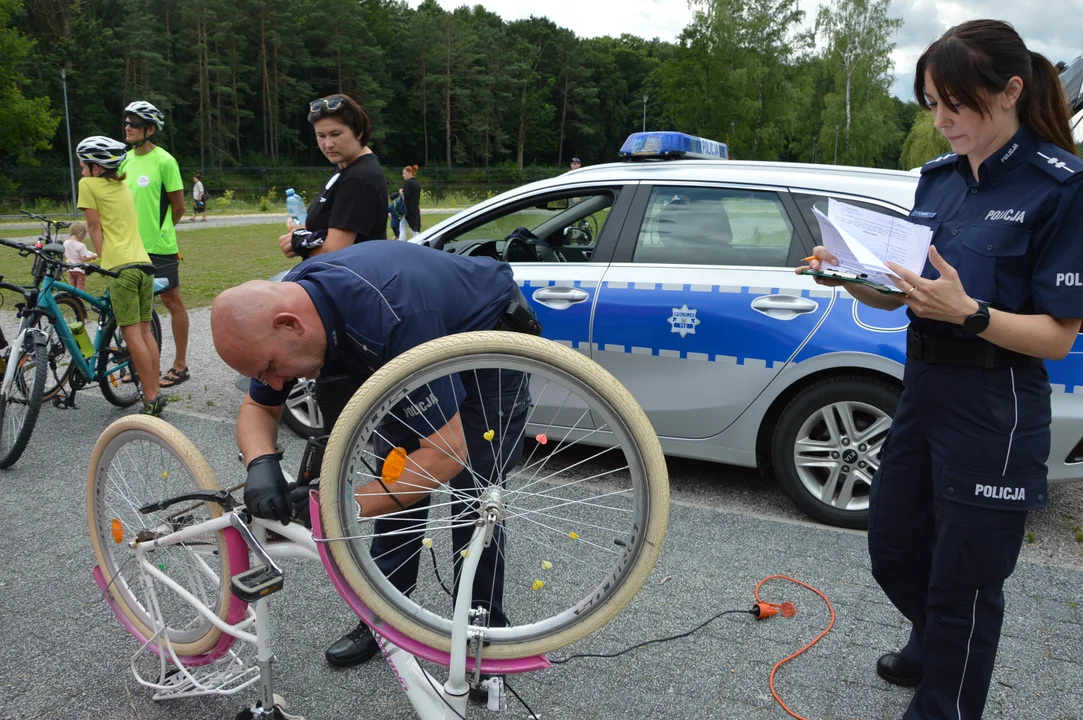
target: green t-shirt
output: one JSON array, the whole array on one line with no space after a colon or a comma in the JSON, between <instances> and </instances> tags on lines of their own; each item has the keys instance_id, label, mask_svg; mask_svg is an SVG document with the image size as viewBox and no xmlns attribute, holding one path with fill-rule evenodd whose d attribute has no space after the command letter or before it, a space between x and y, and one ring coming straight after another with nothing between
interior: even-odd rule
<instances>
[{"instance_id":1,"label":"green t-shirt","mask_svg":"<svg viewBox=\"0 0 1083 720\"><path fill-rule=\"evenodd\" d=\"M156 146L152 151L144 155L138 155L133 151L129 152L119 171L127 176L126 182L132 193L137 211L139 232L146 251L153 254L178 254L178 248L171 207L166 193L184 189L178 163L168 152Z\"/></svg>"},{"instance_id":2,"label":"green t-shirt","mask_svg":"<svg viewBox=\"0 0 1083 720\"><path fill-rule=\"evenodd\" d=\"M137 263L149 264L150 260L139 236L136 210L131 193L124 182L98 177L83 177L79 183L77 204L80 209L91 209L97 211L102 227L103 240L100 265L106 269Z\"/></svg>"}]
</instances>

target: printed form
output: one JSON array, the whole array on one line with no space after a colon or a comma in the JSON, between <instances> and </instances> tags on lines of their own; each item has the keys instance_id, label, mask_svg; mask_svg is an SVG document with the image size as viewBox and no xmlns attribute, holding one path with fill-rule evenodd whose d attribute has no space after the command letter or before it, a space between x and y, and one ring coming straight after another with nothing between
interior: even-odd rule
<instances>
[{"instance_id":1,"label":"printed form","mask_svg":"<svg viewBox=\"0 0 1083 720\"><path fill-rule=\"evenodd\" d=\"M823 265L822 270L852 275L871 284L881 285L894 292L899 292L888 276L895 274L883 263L890 261L920 275L927 258L932 232L929 228L905 220L829 199L828 216L816 208L812 208L820 227L823 246L840 261L838 265Z\"/></svg>"}]
</instances>

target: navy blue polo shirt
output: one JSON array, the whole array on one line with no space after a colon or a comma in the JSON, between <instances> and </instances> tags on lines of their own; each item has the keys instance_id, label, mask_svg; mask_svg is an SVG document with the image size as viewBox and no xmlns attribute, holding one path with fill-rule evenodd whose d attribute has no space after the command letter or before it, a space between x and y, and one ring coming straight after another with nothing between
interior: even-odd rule
<instances>
[{"instance_id":1,"label":"navy blue polo shirt","mask_svg":"<svg viewBox=\"0 0 1083 720\"><path fill-rule=\"evenodd\" d=\"M510 265L487 258L464 257L406 242L373 240L305 260L286 275L282 282L295 282L305 289L317 309L327 335L327 349L321 377L347 376L362 382L391 359L424 342L456 333L494 329L513 295L515 283ZM457 375L426 385L402 402L408 423L423 436L429 436L452 419L465 394ZM280 392L253 378L248 392L255 402L271 407L283 404L295 382L288 382Z\"/></svg>"},{"instance_id":2,"label":"navy blue polo shirt","mask_svg":"<svg viewBox=\"0 0 1083 720\"><path fill-rule=\"evenodd\" d=\"M1006 144L983 162L975 179L967 158L950 152L923 165L910 220L934 229L932 244L957 271L968 295L997 309L1018 314L1043 314L1062 319L1083 318L1083 160L1040 137L1024 125ZM961 333L954 324L918 318L908 310L913 327L929 334ZM921 276L936 280L940 273L927 261Z\"/></svg>"}]
</instances>

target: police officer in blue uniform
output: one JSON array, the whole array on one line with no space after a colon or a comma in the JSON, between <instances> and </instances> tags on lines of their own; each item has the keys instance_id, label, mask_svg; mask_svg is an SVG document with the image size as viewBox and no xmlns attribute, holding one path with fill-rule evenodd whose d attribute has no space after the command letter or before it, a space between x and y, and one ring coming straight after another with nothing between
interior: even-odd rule
<instances>
[{"instance_id":1,"label":"police officer in blue uniform","mask_svg":"<svg viewBox=\"0 0 1083 720\"><path fill-rule=\"evenodd\" d=\"M844 285L857 300L887 310L907 305L910 320L903 391L871 490L868 535L873 576L896 607L913 623L906 647L880 657L876 672L888 682L918 688L903 718L973 720L982 716L997 651L1004 610L1003 583L1014 570L1022 542L1027 512L1047 503L1046 463L1050 448L1050 388L1043 360L1064 358L1075 341L1083 310L1083 162L1074 153L1066 108L1054 68L1045 57L1030 51L1009 24L981 19L953 27L926 50L917 63L914 91L954 150L923 165L910 220L934 229L929 261L920 276L891 263L901 295L882 295L867 286ZM821 246L809 268L836 262Z\"/></svg>"},{"instance_id":2,"label":"police officer in blue uniform","mask_svg":"<svg viewBox=\"0 0 1083 720\"><path fill-rule=\"evenodd\" d=\"M376 240L309 259L287 274L282 284L256 280L222 292L213 303L211 322L216 351L228 365L253 379L239 413L236 437L248 470L244 501L253 516L289 523L295 505L298 517L304 518L310 477L301 477L301 486L288 487L276 455L277 422L288 394L299 377L317 377L316 397L329 428L360 384L389 360L424 342L456 333L498 329L540 335L541 328L505 262L440 253L419 245ZM408 467L421 466L419 475L444 481L463 495L478 495L477 476L502 483L504 470L518 461L530 398L526 375L496 369L471 372L469 379L452 376L430 382L403 401L379 427L374 454L383 458L397 445L410 453ZM363 515L371 518L394 512L395 517L376 520L370 552L378 566L398 589L408 593L415 584L429 498L414 491L393 495L377 480L357 490ZM482 556L474 582L474 603L488 606L491 626L507 625L502 606L504 534L500 527ZM366 624L362 623L326 651L328 661L339 666L353 665L374 656L378 647ZM507 419L499 451L483 438L494 410ZM467 546L473 529L464 525L452 532L455 549ZM469 454L469 471L442 448L466 446ZM319 469L323 455L306 455L304 466ZM450 509L455 516L470 517L472 510L462 505ZM497 456L504 460L501 469L495 467Z\"/></svg>"}]
</instances>

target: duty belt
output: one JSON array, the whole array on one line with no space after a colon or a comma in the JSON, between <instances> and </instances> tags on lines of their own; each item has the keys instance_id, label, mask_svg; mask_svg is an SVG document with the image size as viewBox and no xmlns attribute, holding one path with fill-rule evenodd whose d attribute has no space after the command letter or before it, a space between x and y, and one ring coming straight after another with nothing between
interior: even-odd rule
<instances>
[{"instance_id":1,"label":"duty belt","mask_svg":"<svg viewBox=\"0 0 1083 720\"><path fill-rule=\"evenodd\" d=\"M504 311L495 329L500 330L524 333L538 336L542 335L542 327L533 311L518 285L514 284L512 297Z\"/></svg>"},{"instance_id":2,"label":"duty belt","mask_svg":"<svg viewBox=\"0 0 1083 720\"><path fill-rule=\"evenodd\" d=\"M986 368L1017 367L1043 364L1043 359L1008 350L993 344L981 338L965 339L949 336L932 336L909 327L907 334L906 355L910 358L933 364Z\"/></svg>"}]
</instances>

